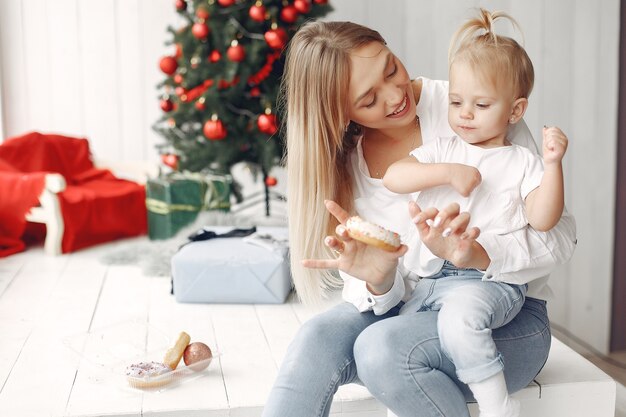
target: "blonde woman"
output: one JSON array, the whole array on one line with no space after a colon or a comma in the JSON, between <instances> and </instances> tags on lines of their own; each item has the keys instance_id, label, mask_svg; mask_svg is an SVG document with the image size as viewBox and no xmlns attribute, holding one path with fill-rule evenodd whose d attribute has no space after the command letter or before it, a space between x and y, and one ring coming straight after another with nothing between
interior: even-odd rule
<instances>
[{"instance_id":1,"label":"blonde woman","mask_svg":"<svg viewBox=\"0 0 626 417\"><path fill-rule=\"evenodd\" d=\"M469 416L465 401L473 399L468 387L457 378L454 365L441 350L437 328L437 312L423 312L398 316L399 309L409 298L418 277L404 266L405 253L414 258L424 244L435 255L457 266L483 270L489 279L528 282L538 289L556 264L566 261L575 248L575 221L566 213L555 228L545 234L525 229L504 236L480 236L477 229L468 227L469 213L460 213L458 204L442 208L408 208L409 197L387 191L381 180L390 164L405 157L426 138L453 135L447 121L448 83L421 78L411 80L405 68L376 31L349 22L312 22L303 26L290 42L283 84L287 119L286 124L290 238L292 273L298 294L306 303L320 298L326 289L343 283L343 303L305 322L289 347L264 410L263 416L328 416L334 392L340 385L353 382L364 384L374 396L399 416ZM493 339L506 364L504 372L510 392L522 389L536 376L548 356L550 332L545 303L538 292L530 292L517 318L493 332ZM410 219L418 215L422 218L417 228L422 239L391 254L348 238L344 222L353 213L397 232L407 241L412 232ZM514 124L509 134L515 142L531 147L532 137L523 123ZM443 220L431 228L424 223L438 216ZM450 235L443 239L442 231L449 228Z\"/></svg>"}]
</instances>

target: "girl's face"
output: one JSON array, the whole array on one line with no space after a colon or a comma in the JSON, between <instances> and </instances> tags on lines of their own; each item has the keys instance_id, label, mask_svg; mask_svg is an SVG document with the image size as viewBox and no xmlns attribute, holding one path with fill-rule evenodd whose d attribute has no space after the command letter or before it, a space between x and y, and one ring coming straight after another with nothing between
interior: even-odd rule
<instances>
[{"instance_id":1,"label":"girl's face","mask_svg":"<svg viewBox=\"0 0 626 417\"><path fill-rule=\"evenodd\" d=\"M514 98L512 88L502 88L503 85L497 86L479 74L468 64L461 61L453 64L450 70L449 99L449 106L448 117L449 123L455 133L468 143L474 144L483 147L503 146L505 143L509 120L513 113Z\"/></svg>"},{"instance_id":2,"label":"girl's face","mask_svg":"<svg viewBox=\"0 0 626 417\"><path fill-rule=\"evenodd\" d=\"M411 81L405 68L398 58L384 45L376 42L372 42L352 52L350 56L351 60L351 68L349 90L349 116L352 121L366 127L374 129L385 129L401 127L409 123L414 123L416 112L415 108L416 104L412 92Z\"/></svg>"}]
</instances>

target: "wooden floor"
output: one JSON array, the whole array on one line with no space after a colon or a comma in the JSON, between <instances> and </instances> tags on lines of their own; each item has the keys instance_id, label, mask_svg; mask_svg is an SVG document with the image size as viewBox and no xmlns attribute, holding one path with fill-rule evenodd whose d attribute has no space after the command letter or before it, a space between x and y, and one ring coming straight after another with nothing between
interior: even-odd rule
<instances>
[{"instance_id":1,"label":"wooden floor","mask_svg":"<svg viewBox=\"0 0 626 417\"><path fill-rule=\"evenodd\" d=\"M169 278L145 276L137 266L105 266L98 260L116 245L101 246L58 257L47 257L40 247L0 260L0 416L79 416L102 415L145 416L194 416L259 415L286 348L301 323L317 312L294 302L280 305L217 305L176 303L170 292ZM203 341L220 354L199 377L157 392L144 393L129 388L123 373L126 364L115 364L110 359L124 356L112 351L126 348L123 334L108 329L131 328L128 323L148 323L173 340L181 330L189 333L193 341ZM384 408L374 400L361 401L370 395L363 387L352 385L341 388L331 411L333 416L384 415ZM92 346L79 336L90 331L117 338L116 345ZM147 360L160 360L167 346L157 347L158 341L148 351ZM91 362L101 362L105 367L95 367ZM137 335L128 335L128 346ZM82 356L69 348L77 346ZM351 410L356 403L360 409Z\"/></svg>"},{"instance_id":2,"label":"wooden floor","mask_svg":"<svg viewBox=\"0 0 626 417\"><path fill-rule=\"evenodd\" d=\"M145 276L137 266L104 266L99 259L106 253L116 248L116 244L109 244L58 257L47 257L40 247L0 260L0 417L113 415L128 416L179 416L177 404L186 403L186 416L258 415L285 350L297 328L316 312L293 302L278 306L178 304L169 293L169 279ZM88 330L108 329L111 324L146 322L173 338L182 330L188 332L193 340L205 342L221 354L200 377L155 393L142 393L128 388L123 377L110 370L93 366L83 356L95 353L86 349L82 357L68 347ZM379 405L372 401L363 409L351 409L354 400L368 396L362 387L343 387L332 410L333 415L367 416L384 415ZM588 358L620 382L625 383L624 369L602 363L602 358L586 354ZM618 387L618 410L615 416L626 417L626 389ZM239 409L240 413L224 414L224 408ZM617 355L613 359L624 361L625 357Z\"/></svg>"}]
</instances>

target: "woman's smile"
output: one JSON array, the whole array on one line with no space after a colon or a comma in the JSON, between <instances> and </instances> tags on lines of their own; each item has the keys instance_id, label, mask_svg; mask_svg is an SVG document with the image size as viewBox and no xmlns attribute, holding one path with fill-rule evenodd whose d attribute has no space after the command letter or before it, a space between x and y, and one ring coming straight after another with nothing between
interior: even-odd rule
<instances>
[{"instance_id":1,"label":"woman's smile","mask_svg":"<svg viewBox=\"0 0 626 417\"><path fill-rule=\"evenodd\" d=\"M387 116L388 117L396 118L403 117L407 112L409 108L408 104L409 100L408 95L405 94L403 101L400 104L394 111Z\"/></svg>"}]
</instances>

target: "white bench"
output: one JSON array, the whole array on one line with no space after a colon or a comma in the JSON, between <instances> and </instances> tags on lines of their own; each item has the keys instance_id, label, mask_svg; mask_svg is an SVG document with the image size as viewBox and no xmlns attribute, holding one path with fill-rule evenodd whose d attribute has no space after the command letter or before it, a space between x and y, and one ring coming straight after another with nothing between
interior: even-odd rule
<instances>
[{"instance_id":1,"label":"white bench","mask_svg":"<svg viewBox=\"0 0 626 417\"><path fill-rule=\"evenodd\" d=\"M130 311L120 311L120 307L134 303L132 313L148 318L151 324L174 336L181 330L187 331L194 340L202 340L223 353L209 368L205 376L157 393L140 393L124 391L117 383L107 382L105 377L81 361L74 364L76 376L69 393L63 395L68 400L62 416L112 415L176 417L203 416L260 416L280 364L290 342L302 323L316 313L295 302L278 305L228 305L178 304L169 293L169 284L167 280L138 276L123 268L115 268L108 273L94 318L94 326L106 324L113 317L127 317ZM553 339L551 354L545 367L530 386L513 395L522 400L524 417L614 417L616 384L610 377L557 339ZM373 398L365 388L352 384L340 388L331 407L331 416L372 417L392 416L383 405ZM477 416L475 404L471 404L472 415ZM145 299L146 287L149 286L149 299Z\"/></svg>"}]
</instances>

